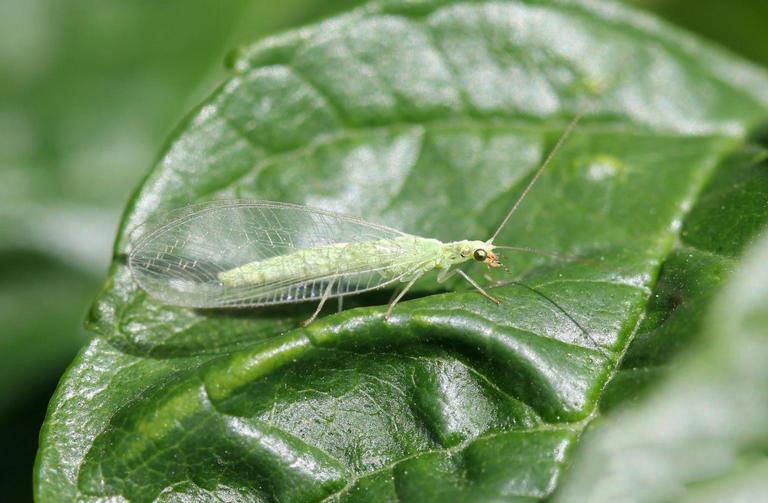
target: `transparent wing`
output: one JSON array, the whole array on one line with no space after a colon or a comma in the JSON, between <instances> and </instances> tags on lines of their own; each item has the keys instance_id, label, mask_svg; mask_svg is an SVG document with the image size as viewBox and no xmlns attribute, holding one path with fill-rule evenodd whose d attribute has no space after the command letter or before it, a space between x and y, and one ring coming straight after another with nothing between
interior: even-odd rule
<instances>
[{"instance_id":1,"label":"transparent wing","mask_svg":"<svg viewBox=\"0 0 768 503\"><path fill-rule=\"evenodd\" d=\"M132 232L129 266L135 279L144 290L167 303L192 307L243 307L320 299L331 283L331 296L345 295L373 289L398 280L430 259L430 250L423 246L414 246L413 242L430 241L352 217L309 207L276 202L231 200L210 202L169 213L154 222L145 223ZM260 277L238 275L238 271L255 265ZM236 281L222 281L222 275L231 274L235 270ZM267 275L258 271L261 264L270 264Z\"/></svg>"}]
</instances>

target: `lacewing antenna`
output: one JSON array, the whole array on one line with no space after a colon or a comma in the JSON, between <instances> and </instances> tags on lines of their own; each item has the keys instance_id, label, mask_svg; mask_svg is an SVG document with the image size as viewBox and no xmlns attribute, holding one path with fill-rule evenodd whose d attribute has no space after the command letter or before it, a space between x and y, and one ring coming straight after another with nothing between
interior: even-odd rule
<instances>
[{"instance_id":1,"label":"lacewing antenna","mask_svg":"<svg viewBox=\"0 0 768 503\"><path fill-rule=\"evenodd\" d=\"M566 140L570 135L585 113L581 112L571 121L559 138L555 145L539 168L536 171L533 177L516 201L499 226L491 237L485 243L492 244L493 242L530 191L536 183L545 169L551 162L557 154Z\"/></svg>"},{"instance_id":2,"label":"lacewing antenna","mask_svg":"<svg viewBox=\"0 0 768 503\"><path fill-rule=\"evenodd\" d=\"M494 245L494 249L504 249L512 251L535 254L571 261L587 261L581 257L578 257L570 255L566 255L530 247L523 247L500 245ZM595 261L588 261L590 262L597 262Z\"/></svg>"},{"instance_id":3,"label":"lacewing antenna","mask_svg":"<svg viewBox=\"0 0 768 503\"><path fill-rule=\"evenodd\" d=\"M610 361L611 357L610 353L601 345L594 338L579 322L557 303L552 299L540 291L524 283L517 281L513 281L509 284L514 284L525 288L544 299L551 304L565 316L589 339L592 344L594 349L601 353L601 355Z\"/></svg>"}]
</instances>

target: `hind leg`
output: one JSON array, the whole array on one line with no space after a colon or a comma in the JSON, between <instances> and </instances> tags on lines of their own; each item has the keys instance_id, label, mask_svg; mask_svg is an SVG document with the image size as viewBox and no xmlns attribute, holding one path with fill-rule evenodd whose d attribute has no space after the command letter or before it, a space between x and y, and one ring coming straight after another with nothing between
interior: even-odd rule
<instances>
[{"instance_id":1,"label":"hind leg","mask_svg":"<svg viewBox=\"0 0 768 503\"><path fill-rule=\"evenodd\" d=\"M305 327L312 323L316 319L320 312L324 304L330 296L335 280L332 280L329 284L324 293L315 311L311 316L311 317L303 322L303 326Z\"/></svg>"}]
</instances>

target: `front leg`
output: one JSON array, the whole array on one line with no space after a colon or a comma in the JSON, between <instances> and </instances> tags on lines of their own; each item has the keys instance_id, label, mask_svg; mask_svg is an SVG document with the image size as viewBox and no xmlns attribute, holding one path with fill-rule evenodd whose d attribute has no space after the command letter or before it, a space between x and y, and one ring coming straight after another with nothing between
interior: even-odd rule
<instances>
[{"instance_id":1,"label":"front leg","mask_svg":"<svg viewBox=\"0 0 768 503\"><path fill-rule=\"evenodd\" d=\"M496 304L498 305L502 302L491 295L487 292L475 281L465 273L461 270L457 270L457 272L475 288L480 294Z\"/></svg>"}]
</instances>

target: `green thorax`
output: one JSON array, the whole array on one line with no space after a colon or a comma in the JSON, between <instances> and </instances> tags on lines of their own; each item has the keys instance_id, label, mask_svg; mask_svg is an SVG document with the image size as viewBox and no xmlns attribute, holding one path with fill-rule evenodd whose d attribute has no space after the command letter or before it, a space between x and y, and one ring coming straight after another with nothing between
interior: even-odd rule
<instances>
[{"instance_id":1,"label":"green thorax","mask_svg":"<svg viewBox=\"0 0 768 503\"><path fill-rule=\"evenodd\" d=\"M462 263L472 259L475 251L479 249L488 250L490 245L482 241L470 240L464 240L452 242L442 244L442 257L443 259L438 267L443 268L447 268L453 265Z\"/></svg>"}]
</instances>

